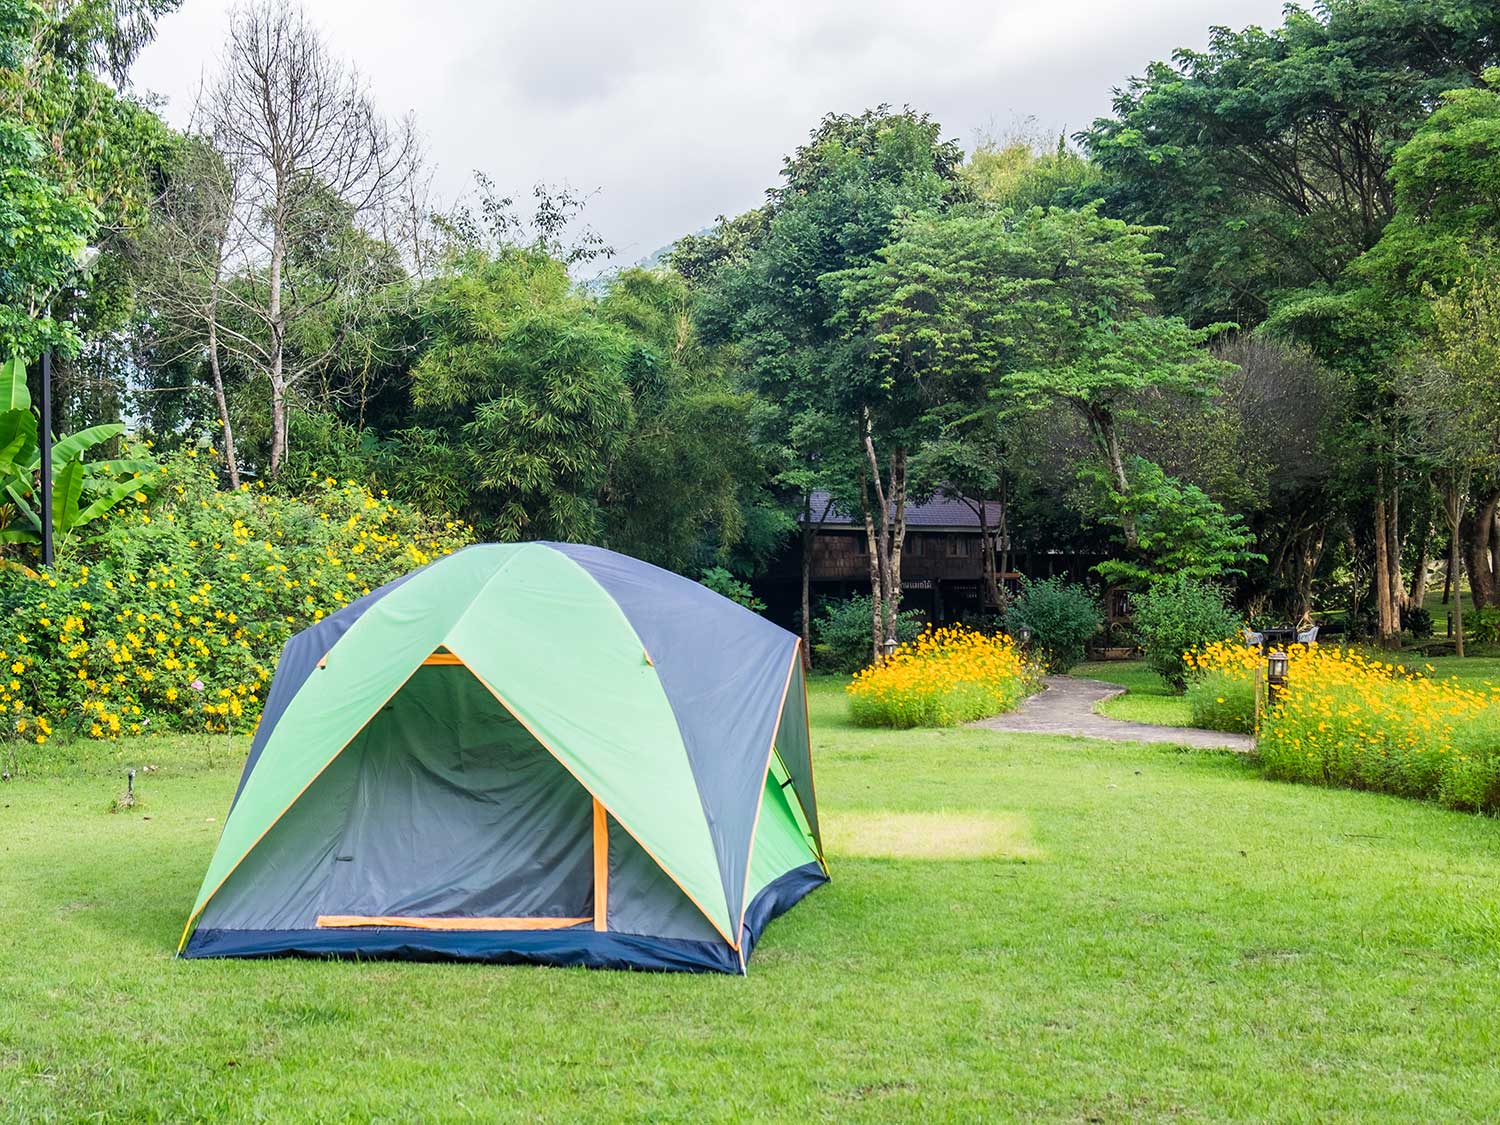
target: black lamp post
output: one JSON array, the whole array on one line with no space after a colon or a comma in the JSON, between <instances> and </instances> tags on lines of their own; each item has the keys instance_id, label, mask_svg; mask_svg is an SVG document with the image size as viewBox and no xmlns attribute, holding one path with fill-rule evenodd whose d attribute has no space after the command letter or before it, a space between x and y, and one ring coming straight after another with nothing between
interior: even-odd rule
<instances>
[{"instance_id":1,"label":"black lamp post","mask_svg":"<svg viewBox=\"0 0 1500 1125\"><path fill-rule=\"evenodd\" d=\"M52 477L51 374L51 352L43 352L41 359L40 429L40 483L41 493L40 512L42 543L42 564L49 568L54 561L53 526L52 502L53 498Z\"/></svg>"}]
</instances>

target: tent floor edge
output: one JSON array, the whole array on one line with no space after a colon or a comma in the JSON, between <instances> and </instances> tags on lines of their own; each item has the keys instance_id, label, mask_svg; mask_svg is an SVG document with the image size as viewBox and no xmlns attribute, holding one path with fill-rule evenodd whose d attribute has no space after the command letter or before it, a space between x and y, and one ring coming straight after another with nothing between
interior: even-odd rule
<instances>
[{"instance_id":1,"label":"tent floor edge","mask_svg":"<svg viewBox=\"0 0 1500 1125\"><path fill-rule=\"evenodd\" d=\"M740 973L739 953L724 942L662 938L588 929L534 931L434 931L374 927L355 930L328 929L252 930L198 928L180 956L190 959L211 958L450 961L652 971Z\"/></svg>"},{"instance_id":2,"label":"tent floor edge","mask_svg":"<svg viewBox=\"0 0 1500 1125\"><path fill-rule=\"evenodd\" d=\"M744 962L747 966L752 953L767 925L796 904L814 890L831 881L819 862L814 861L792 869L779 876L760 890L747 908L741 937Z\"/></svg>"}]
</instances>

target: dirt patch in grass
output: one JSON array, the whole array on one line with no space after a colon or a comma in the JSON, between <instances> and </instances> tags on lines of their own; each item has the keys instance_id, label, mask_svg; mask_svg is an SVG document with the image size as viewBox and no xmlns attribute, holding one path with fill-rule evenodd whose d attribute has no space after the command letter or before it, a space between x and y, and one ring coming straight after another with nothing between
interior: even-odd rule
<instances>
[{"instance_id":1,"label":"dirt patch in grass","mask_svg":"<svg viewBox=\"0 0 1500 1125\"><path fill-rule=\"evenodd\" d=\"M980 811L907 813L880 811L844 811L828 818L827 841L829 852L848 857L940 860L992 858L1037 859L1042 853L1032 840L1030 821L1024 814Z\"/></svg>"}]
</instances>

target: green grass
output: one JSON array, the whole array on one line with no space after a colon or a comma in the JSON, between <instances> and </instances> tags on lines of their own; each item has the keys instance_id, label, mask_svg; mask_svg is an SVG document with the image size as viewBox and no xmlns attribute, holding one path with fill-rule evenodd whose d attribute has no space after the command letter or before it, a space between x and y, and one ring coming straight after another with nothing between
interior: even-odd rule
<instances>
[{"instance_id":1,"label":"green grass","mask_svg":"<svg viewBox=\"0 0 1500 1125\"><path fill-rule=\"evenodd\" d=\"M835 879L769 928L746 979L435 964L175 961L171 954L237 779L233 764L206 765L203 742L137 741L101 768L78 762L0 787L0 1115L4 1120L491 1120L500 1119L805 1120L1478 1119L1500 1116L1500 824L1378 795L1267 783L1240 757L975 731L864 731L849 725L837 681L813 683L817 777ZM138 810L109 814L124 761L161 765L141 779Z\"/></svg>"},{"instance_id":2,"label":"green grass","mask_svg":"<svg viewBox=\"0 0 1500 1125\"><path fill-rule=\"evenodd\" d=\"M1095 707L1096 713L1115 719L1166 726L1188 727L1192 725L1190 710L1184 697L1174 691L1142 660L1083 663L1074 668L1070 674L1083 678L1090 678L1118 684L1127 688L1127 693L1104 701Z\"/></svg>"}]
</instances>

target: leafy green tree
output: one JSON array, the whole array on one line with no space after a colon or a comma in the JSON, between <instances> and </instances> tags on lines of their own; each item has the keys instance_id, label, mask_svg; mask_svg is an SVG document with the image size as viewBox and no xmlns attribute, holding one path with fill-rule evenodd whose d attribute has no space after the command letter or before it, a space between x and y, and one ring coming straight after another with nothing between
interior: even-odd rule
<instances>
[{"instance_id":1,"label":"leafy green tree","mask_svg":"<svg viewBox=\"0 0 1500 1125\"><path fill-rule=\"evenodd\" d=\"M748 383L773 410L765 418L786 455L785 468L802 483L823 476L826 469L861 463L858 496L870 543L874 652L893 629L900 602L900 556L904 540L909 456L931 429L915 406L916 386L912 379L892 379L889 367L873 355L862 319L851 314L842 294L852 271L868 264L889 238L894 221L904 212L944 208L965 191L956 176L962 155L956 144L940 139L940 126L925 115L879 108L857 115L829 115L783 165L782 183L769 193L770 223L754 250L718 270L713 293L705 300L704 324L737 343ZM793 446L787 436L831 438L828 447Z\"/></svg>"},{"instance_id":2,"label":"leafy green tree","mask_svg":"<svg viewBox=\"0 0 1500 1125\"><path fill-rule=\"evenodd\" d=\"M1228 318L1247 325L1259 323L1279 299L1312 285L1334 286L1347 265L1375 244L1397 208L1390 172L1394 151L1412 135L1444 91L1469 86L1494 57L1493 10L1487 0L1329 0L1313 9L1289 5L1281 28L1212 29L1207 51L1180 50L1116 92L1113 116L1096 121L1080 138L1104 173L1108 211L1130 221L1168 227L1162 245L1178 269L1161 283L1168 306L1196 323Z\"/></svg>"},{"instance_id":3,"label":"leafy green tree","mask_svg":"<svg viewBox=\"0 0 1500 1125\"><path fill-rule=\"evenodd\" d=\"M1023 627L1032 630L1031 645L1042 654L1048 671L1055 674L1065 673L1084 659L1089 641L1098 631L1104 619L1098 600L1083 587L1060 578L1051 579L1023 582L1021 592L1005 617L1006 629L1013 635Z\"/></svg>"},{"instance_id":4,"label":"leafy green tree","mask_svg":"<svg viewBox=\"0 0 1500 1125\"><path fill-rule=\"evenodd\" d=\"M472 505L464 514L485 531L502 538L541 537L594 540L602 531L600 500L612 460L635 419L627 368L639 359L640 345L621 327L602 321L584 301L568 296L566 274L560 262L536 252L516 250L495 258L471 257L467 269L433 283L423 313L431 335L412 373L413 403L462 455L474 474L474 486L453 500Z\"/></svg>"},{"instance_id":5,"label":"leafy green tree","mask_svg":"<svg viewBox=\"0 0 1500 1125\"><path fill-rule=\"evenodd\" d=\"M52 299L78 272L78 258L95 228L99 215L82 194L66 185L34 129L25 120L15 98L9 98L0 117L0 247L0 358L37 355L46 350L75 351L79 342L73 325L52 315ZM3 86L14 90L30 60L31 37L42 18L42 8L28 0L0 0L0 76Z\"/></svg>"},{"instance_id":6,"label":"leafy green tree","mask_svg":"<svg viewBox=\"0 0 1500 1125\"><path fill-rule=\"evenodd\" d=\"M91 210L85 235L101 252L86 281L73 271L51 285L53 314L72 325L83 347L61 349L53 364L53 410L59 426L70 427L76 419L116 416L120 410L129 367L118 362L118 340L132 334L142 273L136 238L175 158L178 138L148 105L126 93L128 68L153 35L156 19L178 7L179 0L70 0L38 6L7 0L13 11L30 13L7 20L13 28L24 22L29 45L17 65L0 72L0 107L42 141L29 166ZM58 214L59 233L74 229L75 219ZM116 346L87 344L114 337Z\"/></svg>"},{"instance_id":7,"label":"leafy green tree","mask_svg":"<svg viewBox=\"0 0 1500 1125\"><path fill-rule=\"evenodd\" d=\"M1132 608L1132 621L1151 667L1171 686L1180 690L1185 686L1189 669L1185 654L1200 647L1232 638L1240 631L1242 621L1232 608L1223 590L1217 586L1184 574L1163 576L1145 592L1135 597Z\"/></svg>"},{"instance_id":8,"label":"leafy green tree","mask_svg":"<svg viewBox=\"0 0 1500 1125\"><path fill-rule=\"evenodd\" d=\"M611 462L604 500L604 536L612 547L684 573L710 560L720 564L732 561L734 549L746 546L758 554L754 541L784 534L790 522L765 489L769 470L766 452L753 441L753 396L733 386L726 348L705 346L692 321L693 299L686 282L674 273L634 269L619 274L598 306L601 319L627 329L641 346L626 369L635 420Z\"/></svg>"},{"instance_id":9,"label":"leafy green tree","mask_svg":"<svg viewBox=\"0 0 1500 1125\"><path fill-rule=\"evenodd\" d=\"M1032 207L1081 206L1100 196L1101 173L1099 167L1069 145L1065 137L1058 137L1054 146L1049 149L1036 138L1022 136L1003 140L982 140L962 168L961 175L975 198L997 207L1023 211Z\"/></svg>"},{"instance_id":10,"label":"leafy green tree","mask_svg":"<svg viewBox=\"0 0 1500 1125\"><path fill-rule=\"evenodd\" d=\"M1222 580L1231 576L1244 576L1247 563L1265 558L1252 550L1255 540L1239 516L1229 513L1195 485L1167 476L1161 467L1138 456L1129 465L1130 491L1110 496L1111 506L1131 517L1137 529L1137 553L1132 557L1107 561L1094 569L1111 583L1146 585L1166 575L1181 574L1199 580Z\"/></svg>"}]
</instances>

